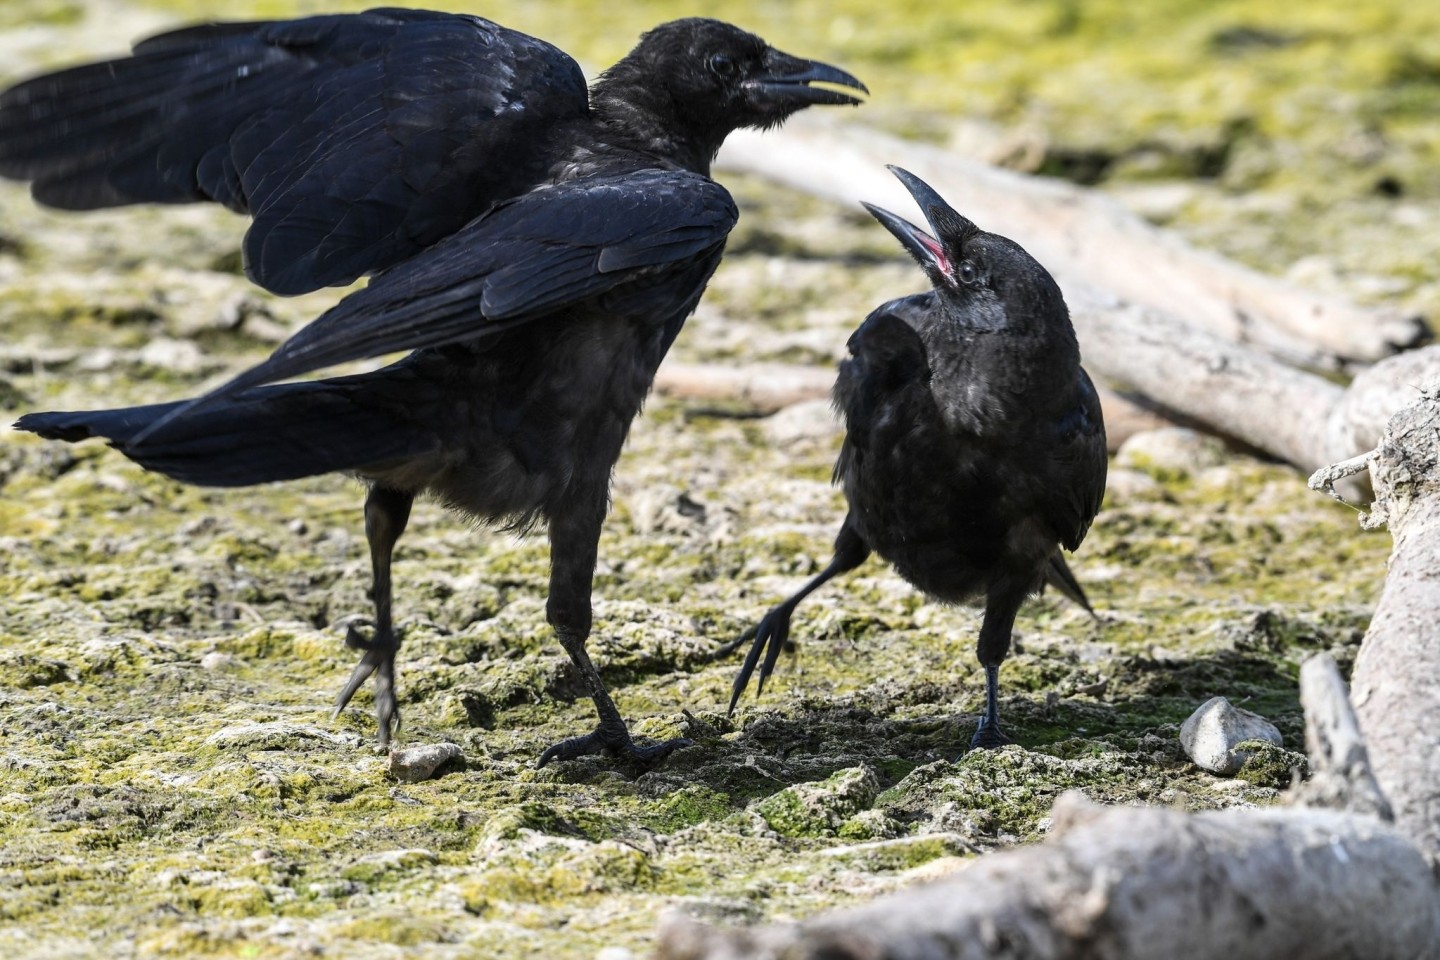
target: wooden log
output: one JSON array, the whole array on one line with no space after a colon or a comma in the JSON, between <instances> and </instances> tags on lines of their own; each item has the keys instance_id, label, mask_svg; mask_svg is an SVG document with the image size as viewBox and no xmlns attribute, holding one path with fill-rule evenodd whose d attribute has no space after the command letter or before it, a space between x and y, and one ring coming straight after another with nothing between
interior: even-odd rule
<instances>
[{"instance_id":1,"label":"wooden log","mask_svg":"<svg viewBox=\"0 0 1440 960\"><path fill-rule=\"evenodd\" d=\"M1424 957L1440 939L1440 895L1426 859L1398 831L1370 816L1330 811L1263 810L1186 813L1163 809L1101 808L1072 791L1056 801L1052 835L1040 846L983 856L957 876L803 923L746 930L721 930L673 919L662 928L659 960L977 960L999 956L1020 960L1183 958L1190 960L1272 960L1277 957L1335 960Z\"/></svg>"},{"instance_id":2,"label":"wooden log","mask_svg":"<svg viewBox=\"0 0 1440 960\"><path fill-rule=\"evenodd\" d=\"M657 393L679 399L741 404L748 411L765 416L796 403L829 398L835 379L835 371L824 367L771 363L730 366L718 364L687 364L668 360L659 368L654 387ZM1170 425L1174 422L1159 413L1101 384L1098 388L1107 430L1107 442L1112 452L1134 433ZM842 429L837 421L837 433Z\"/></svg>"},{"instance_id":3,"label":"wooden log","mask_svg":"<svg viewBox=\"0 0 1440 960\"><path fill-rule=\"evenodd\" d=\"M1051 269L1066 292L1088 370L1114 393L1127 399L1126 411L1141 409L1205 429L1309 471L1370 449L1386 419L1408 400L1426 371L1440 372L1440 346L1391 357L1359 375L1349 390L1294 363L1323 367L1336 357L1374 359L1427 334L1419 317L1402 318L1313 295L1199 251L1135 218L1101 195L1061 183L1026 177L871 131L804 118L782 144L732 137L720 161L850 205L862 197L904 212L914 204L882 166L890 161L914 170L987 227L1011 233ZM1343 484L1343 495L1353 500L1369 499L1364 477Z\"/></svg>"},{"instance_id":4,"label":"wooden log","mask_svg":"<svg viewBox=\"0 0 1440 960\"><path fill-rule=\"evenodd\" d=\"M1390 310L1363 308L1336 298L1313 293L1193 247L1174 234L1155 228L1103 194L1059 181L1025 176L983 164L934 147L904 141L857 123L804 115L791 121L783 138L762 139L743 130L731 136L716 161L720 167L757 174L850 205L864 198L904 215L914 204L883 166L893 162L926 179L959 210L986 229L1012 237L1049 268L1068 295L1077 282L1104 289L1124 299L1169 313L1233 342L1252 345L1299 365L1325 367L1341 361L1371 362L1422 342L1428 334L1422 318Z\"/></svg>"},{"instance_id":5,"label":"wooden log","mask_svg":"<svg viewBox=\"0 0 1440 960\"><path fill-rule=\"evenodd\" d=\"M1369 525L1384 519L1395 539L1385 586L1360 651L1353 676L1353 697L1378 781L1394 810L1397 826L1414 839L1423 851L1440 867L1440 382L1436 381L1424 393L1421 400L1393 417L1369 465L1377 495Z\"/></svg>"},{"instance_id":6,"label":"wooden log","mask_svg":"<svg viewBox=\"0 0 1440 960\"><path fill-rule=\"evenodd\" d=\"M1305 713L1307 751L1311 761L1310 777L1291 793L1291 804L1303 807L1319 807L1370 814L1386 822L1393 822L1393 812L1374 775L1367 748L1336 664L1327 653L1307 658L1300 671L1301 698Z\"/></svg>"},{"instance_id":7,"label":"wooden log","mask_svg":"<svg viewBox=\"0 0 1440 960\"><path fill-rule=\"evenodd\" d=\"M1338 458L1327 429L1329 411L1340 402L1344 391L1340 386L1164 313L1123 301L1087 285L1075 285L1066 294L1087 367L1108 383L1133 388L1161 407L1309 471Z\"/></svg>"}]
</instances>

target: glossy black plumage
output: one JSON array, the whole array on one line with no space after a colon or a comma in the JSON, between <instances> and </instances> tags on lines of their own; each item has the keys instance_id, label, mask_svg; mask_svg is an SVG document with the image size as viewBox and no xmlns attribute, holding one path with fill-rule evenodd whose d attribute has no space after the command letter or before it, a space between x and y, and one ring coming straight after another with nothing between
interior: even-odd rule
<instances>
[{"instance_id":1,"label":"glossy black plumage","mask_svg":"<svg viewBox=\"0 0 1440 960\"><path fill-rule=\"evenodd\" d=\"M816 81L864 90L855 78L829 65L797 59L728 24L698 18L658 26L588 91L574 61L552 46L476 17L403 9L287 21L199 26L145 41L127 58L39 77L0 94L0 175L33 180L37 200L77 210L139 202L215 201L254 216L244 243L246 271L276 293L300 292L373 274L373 279L282 345L272 357L195 401L106 411L28 414L16 427L67 441L99 436L148 468L197 484L232 487L343 469L370 481L365 517L375 579L376 627L372 638L352 630L346 641L364 654L338 698L337 711L373 673L381 743L396 723L390 561L416 495L427 493L482 521L548 525L553 557L547 616L594 699L602 721L594 733L552 746L541 761L605 749L643 759L662 757L684 741L637 748L586 653L592 579L611 470L661 360L715 270L738 211L708 169L725 136L741 126L769 127L808 105L859 102ZM274 383L343 362L405 350L410 356L375 373L297 384Z\"/></svg>"},{"instance_id":2,"label":"glossy black plumage","mask_svg":"<svg viewBox=\"0 0 1440 960\"><path fill-rule=\"evenodd\" d=\"M1077 549L1102 501L1107 466L1104 430L1097 393L1080 364L1078 346L1061 293L1048 273L1013 241L977 229L916 177L892 167L916 199L935 233L934 237L885 210L866 206L903 244L929 276L934 289L877 307L854 333L834 391L847 431L834 473L850 504L830 564L798 593L770 611L760 624L734 687L731 710L759 663L762 686L787 639L794 607L815 588L878 552L910 583L940 600L957 603L980 599L986 606L977 651L987 677L987 710L972 745L993 747L1008 741L998 727L997 668L1008 652L1013 622L1021 602L1048 582L1088 607L1058 549Z\"/></svg>"}]
</instances>

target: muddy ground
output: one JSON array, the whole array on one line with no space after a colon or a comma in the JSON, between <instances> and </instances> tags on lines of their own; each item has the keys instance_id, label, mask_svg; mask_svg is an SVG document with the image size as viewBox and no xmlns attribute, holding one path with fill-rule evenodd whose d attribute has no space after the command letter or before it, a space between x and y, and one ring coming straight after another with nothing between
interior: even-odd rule
<instances>
[{"instance_id":1,"label":"muddy ground","mask_svg":"<svg viewBox=\"0 0 1440 960\"><path fill-rule=\"evenodd\" d=\"M986 851L1042 837L1050 801L1068 787L1100 800L1210 808L1276 802L1295 758L1276 753L1227 780L1190 766L1176 742L1179 721L1215 693L1269 717L1300 750L1297 663L1319 649L1351 662L1383 577L1387 535L1359 533L1352 512L1305 490L1301 476L1209 443L1140 445L1115 463L1104 509L1073 562L1100 619L1047 595L1022 613L1001 706L1019 746L963 756L983 695L973 648L978 612L932 605L875 561L801 607L797 647L763 695L724 715L737 662L712 653L820 568L843 509L828 479L839 436L823 402L760 418L735 408L653 398L618 468L597 578L592 652L638 734L697 741L654 771L592 758L535 769L544 746L590 727L593 710L543 621L546 541L475 528L433 504L419 504L396 563L404 745L454 743L464 755L428 783L399 783L374 747L368 693L333 723L327 707L351 667L344 626L369 612L359 484L336 476L237 492L192 489L146 473L99 444L70 447L0 431L0 952L7 956L431 957L643 955L667 909L734 923L799 916L959 868ZM877 91L857 119L1101 186L1207 246L1359 299L1427 311L1440 304L1431 264L1440 247L1434 129L1416 119L1440 100L1440 31L1403 4L1180 4L1163 18L1125 5L1026 2L969 13L894 8L894 23L867 24L858 3L720 9L792 49L849 66ZM239 218L200 207L66 216L36 210L20 186L0 187L0 405L6 414L187 397L257 359L339 294L277 300L238 275ZM747 180L730 180L744 216L724 265L672 353L678 360L736 364L771 359L833 367L849 332L875 302L920 288L923 279L868 217ZM43 0L0 12L6 77L102 50L196 12L197 4L132 5L101 19L76 2ZM590 62L607 63L643 25L681 12L677 5L503 4L480 11L557 40ZM320 7L273 2L237 6L258 15Z\"/></svg>"}]
</instances>

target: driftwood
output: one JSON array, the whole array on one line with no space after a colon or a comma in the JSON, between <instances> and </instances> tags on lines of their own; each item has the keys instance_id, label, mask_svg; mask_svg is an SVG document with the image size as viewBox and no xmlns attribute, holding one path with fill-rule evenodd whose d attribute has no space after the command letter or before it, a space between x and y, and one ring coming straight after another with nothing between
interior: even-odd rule
<instances>
[{"instance_id":1,"label":"driftwood","mask_svg":"<svg viewBox=\"0 0 1440 960\"><path fill-rule=\"evenodd\" d=\"M1395 540L1385 586L1353 672L1354 700L1378 781L1394 809L1397 825L1417 842L1426 853L1440 865L1440 381L1432 383L1421 402L1406 408L1393 419L1368 463L1378 495L1368 521L1370 525L1386 522Z\"/></svg>"},{"instance_id":2,"label":"driftwood","mask_svg":"<svg viewBox=\"0 0 1440 960\"><path fill-rule=\"evenodd\" d=\"M1416 397L1414 385L1440 374L1440 347L1389 357L1396 349L1420 342L1427 335L1423 321L1312 294L1194 248L1140 220L1097 192L1016 174L872 131L806 118L780 142L733 136L717 161L852 206L860 197L904 212L914 206L882 166L888 161L912 169L985 227L1015 236L1058 278L1070 306L1087 369L1109 389L1121 437L1136 410L1201 427L1309 471L1372 448L1389 416ZM1346 388L1303 367L1334 367L1336 360L1365 361L1383 358ZM740 373L730 382L757 396L762 392ZM1346 495L1364 498L1367 490L1352 483Z\"/></svg>"},{"instance_id":3,"label":"driftwood","mask_svg":"<svg viewBox=\"0 0 1440 960\"><path fill-rule=\"evenodd\" d=\"M795 960L965 960L985 958L1222 958L1226 960L1419 958L1440 936L1435 920L1436 891L1426 862L1401 834L1372 818L1326 811L1257 811L1187 814L1161 809L1103 809L1070 792L1055 803L1053 836L1042 846L983 857L957 877L801 925L722 933L683 921L665 928L659 955L664 960L739 960L744 957Z\"/></svg>"},{"instance_id":4,"label":"driftwood","mask_svg":"<svg viewBox=\"0 0 1440 960\"><path fill-rule=\"evenodd\" d=\"M755 414L768 415L793 404L829 398L837 375L833 368L774 363L731 366L716 364L689 364L666 361L657 373L654 388L660 394L688 400L734 403ZM1169 425L1171 420L1102 385L1099 391L1107 433L1107 441L1112 452L1134 433Z\"/></svg>"},{"instance_id":5,"label":"driftwood","mask_svg":"<svg viewBox=\"0 0 1440 960\"><path fill-rule=\"evenodd\" d=\"M1313 778L1294 792L1292 809L1181 813L1172 810L1098 807L1073 794L1057 800L1051 836L1035 847L989 855L949 879L805 922L745 930L719 930L679 918L663 927L658 955L663 960L738 960L744 958L855 960L957 960L970 957L1053 958L1272 958L1426 958L1440 949L1440 756L1440 511L1440 383L1415 404L1393 417L1373 455L1316 475L1311 484L1320 488L1369 464L1377 495L1372 522L1387 521L1395 540L1388 581L1354 673L1358 723L1333 662L1324 654L1305 663L1301 681Z\"/></svg>"},{"instance_id":6,"label":"driftwood","mask_svg":"<svg viewBox=\"0 0 1440 960\"><path fill-rule=\"evenodd\" d=\"M1098 379L1111 449L1133 433L1176 420L1201 427L1308 471L1373 449L1389 416L1419 395L1418 384L1440 376L1440 346L1426 347L1386 359L1359 374L1348 387L1288 365L1270 355L1201 329L1168 314L1127 302L1084 284L1073 284L1066 294L1088 370ZM657 392L691 399L738 402L763 415L795 402L827 397L835 379L833 369L768 363L744 368L665 363L656 379ZM1352 486L1345 491L1352 498L1366 497L1366 491Z\"/></svg>"},{"instance_id":7,"label":"driftwood","mask_svg":"<svg viewBox=\"0 0 1440 960\"><path fill-rule=\"evenodd\" d=\"M1110 291L1123 299L1176 315L1191 324L1235 342L1252 344L1296 364L1325 367L1339 360L1371 362L1423 341L1427 333L1422 318L1356 306L1340 299L1314 294L1195 248L1174 235L1155 228L1100 193L1060 182L1018 175L936 148L904 141L854 123L837 123L817 116L793 119L783 139L764 139L743 131L730 137L717 160L718 166L755 173L852 206L861 198L901 212L911 203L883 165L900 164L928 181L958 209L988 229L1013 237L1050 269L1068 295L1076 281Z\"/></svg>"}]
</instances>

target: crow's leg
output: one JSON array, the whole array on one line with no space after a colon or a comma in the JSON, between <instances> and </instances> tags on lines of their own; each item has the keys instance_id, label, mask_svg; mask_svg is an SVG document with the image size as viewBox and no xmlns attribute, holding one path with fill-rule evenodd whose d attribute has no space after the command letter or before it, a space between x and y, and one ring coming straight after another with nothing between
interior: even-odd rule
<instances>
[{"instance_id":1,"label":"crow's leg","mask_svg":"<svg viewBox=\"0 0 1440 960\"><path fill-rule=\"evenodd\" d=\"M379 743L383 748L389 745L392 723L397 731L401 722L395 695L395 657L400 644L393 631L392 610L391 560L395 545L407 525L414 497L412 493L374 486L369 491L364 508L366 533L371 555L373 578L371 595L375 605L376 622L373 635L367 639L352 624L347 631L346 643L350 648L363 651L362 657L337 697L335 715L341 712L361 685L374 673L375 677L375 701Z\"/></svg>"},{"instance_id":2,"label":"crow's leg","mask_svg":"<svg viewBox=\"0 0 1440 960\"><path fill-rule=\"evenodd\" d=\"M853 527L848 515L836 539L832 560L826 568L792 596L769 611L755 628L744 633L738 640L726 645L732 649L753 636L752 646L734 682L728 713L732 713L752 675L763 648L766 653L757 684L757 697L762 693L765 682L772 673L781 651L787 645L793 612L804 598L834 577L854 569L864 562L870 554L870 547Z\"/></svg>"},{"instance_id":3,"label":"crow's leg","mask_svg":"<svg viewBox=\"0 0 1440 960\"><path fill-rule=\"evenodd\" d=\"M538 760L541 767L553 760L567 760L602 751L641 762L658 762L679 748L691 745L691 740L679 738L645 746L635 744L586 649L592 621L591 594L598 545L606 504L604 490L594 502L572 505L554 512L550 524L551 558L550 592L547 603L547 619L580 675L599 713L599 724L592 733L558 742L547 749Z\"/></svg>"},{"instance_id":4,"label":"crow's leg","mask_svg":"<svg viewBox=\"0 0 1440 960\"><path fill-rule=\"evenodd\" d=\"M1031 590L1004 583L993 588L988 595L977 647L978 658L984 669L986 681L986 705L977 730L971 741L971 748L993 749L1013 742L1000 728L998 705L998 671L1010 648L1014 620L1021 604Z\"/></svg>"}]
</instances>

